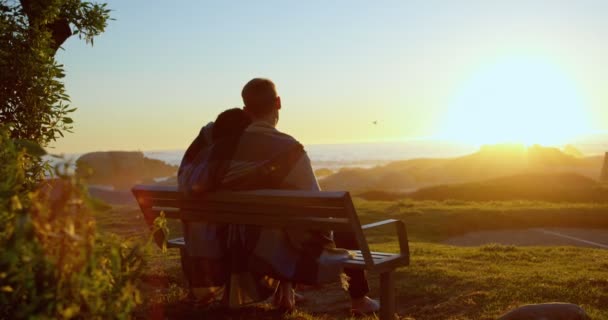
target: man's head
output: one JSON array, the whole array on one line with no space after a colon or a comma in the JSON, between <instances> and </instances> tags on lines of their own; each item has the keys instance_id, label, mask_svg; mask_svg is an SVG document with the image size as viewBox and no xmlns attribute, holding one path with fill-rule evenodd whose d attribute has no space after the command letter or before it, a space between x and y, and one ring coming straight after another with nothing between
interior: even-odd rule
<instances>
[{"instance_id":1,"label":"man's head","mask_svg":"<svg viewBox=\"0 0 608 320\"><path fill-rule=\"evenodd\" d=\"M278 120L278 112L281 107L281 100L277 93L275 85L271 80L262 78L254 78L247 83L244 87L241 94L244 105L244 110L251 115L254 120L266 119L274 121L275 125Z\"/></svg>"}]
</instances>

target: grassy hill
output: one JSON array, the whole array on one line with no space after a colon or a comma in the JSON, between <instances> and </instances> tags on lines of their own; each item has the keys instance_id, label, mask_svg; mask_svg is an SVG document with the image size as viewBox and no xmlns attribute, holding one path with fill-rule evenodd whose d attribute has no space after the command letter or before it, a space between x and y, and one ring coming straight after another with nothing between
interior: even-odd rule
<instances>
[{"instance_id":1,"label":"grassy hill","mask_svg":"<svg viewBox=\"0 0 608 320\"><path fill-rule=\"evenodd\" d=\"M170 165L160 160L145 157L143 153L138 151L109 151L107 152L94 152L85 154L79 157L76 162L76 175L86 179L87 183L97 185L111 186L119 190L129 190L134 184L141 183L153 183L155 178L160 178L174 176L177 171L177 166Z\"/></svg>"},{"instance_id":2,"label":"grassy hill","mask_svg":"<svg viewBox=\"0 0 608 320\"><path fill-rule=\"evenodd\" d=\"M442 159L417 159L393 162L386 165L367 169L357 168L344 169L321 180L321 185L324 190L349 190L355 192L378 190L396 192L410 192L417 189L431 186L472 182L527 173L555 173L572 172L593 179L597 179L600 173L603 160L602 156L580 157L564 152L558 149L539 146L526 147L522 145L497 145L483 147L477 152L462 157Z\"/></svg>"},{"instance_id":3,"label":"grassy hill","mask_svg":"<svg viewBox=\"0 0 608 320\"><path fill-rule=\"evenodd\" d=\"M541 173L531 173L491 179L485 181L451 185L444 185L424 188L408 194L408 198L423 200L441 200L448 199L478 201L517 200L530 200L564 202L608 202L608 188L602 186L592 179L574 173L557 173L553 174Z\"/></svg>"}]
</instances>

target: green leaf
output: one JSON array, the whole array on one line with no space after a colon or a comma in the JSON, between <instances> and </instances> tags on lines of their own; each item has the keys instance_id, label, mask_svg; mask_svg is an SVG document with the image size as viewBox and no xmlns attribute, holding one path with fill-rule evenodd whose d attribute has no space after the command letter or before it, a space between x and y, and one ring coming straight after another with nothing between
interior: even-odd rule
<instances>
[{"instance_id":1,"label":"green leaf","mask_svg":"<svg viewBox=\"0 0 608 320\"><path fill-rule=\"evenodd\" d=\"M45 150L37 143L29 140L20 139L16 140L15 139L15 144L19 147L25 150L27 154L37 157L39 157L43 156L47 154Z\"/></svg>"},{"instance_id":2,"label":"green leaf","mask_svg":"<svg viewBox=\"0 0 608 320\"><path fill-rule=\"evenodd\" d=\"M66 124L68 124L73 123L73 120L72 119L68 117L64 117L62 121Z\"/></svg>"}]
</instances>

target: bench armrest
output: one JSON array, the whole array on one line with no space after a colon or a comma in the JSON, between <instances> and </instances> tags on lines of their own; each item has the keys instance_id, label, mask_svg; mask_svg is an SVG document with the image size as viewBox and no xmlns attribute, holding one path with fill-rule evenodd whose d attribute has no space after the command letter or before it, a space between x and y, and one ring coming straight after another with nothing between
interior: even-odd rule
<instances>
[{"instance_id":1,"label":"bench armrest","mask_svg":"<svg viewBox=\"0 0 608 320\"><path fill-rule=\"evenodd\" d=\"M397 234L399 243L401 255L407 256L408 263L409 265L409 246L406 228L404 223L400 220L394 219L389 219L367 224L361 226L363 231L383 226L390 225L395 225L395 230Z\"/></svg>"},{"instance_id":2,"label":"bench armrest","mask_svg":"<svg viewBox=\"0 0 608 320\"><path fill-rule=\"evenodd\" d=\"M385 225L401 222L400 220L392 219L386 219L388 220L384 220L368 224L362 225L362 229L365 230L374 228L379 227Z\"/></svg>"}]
</instances>

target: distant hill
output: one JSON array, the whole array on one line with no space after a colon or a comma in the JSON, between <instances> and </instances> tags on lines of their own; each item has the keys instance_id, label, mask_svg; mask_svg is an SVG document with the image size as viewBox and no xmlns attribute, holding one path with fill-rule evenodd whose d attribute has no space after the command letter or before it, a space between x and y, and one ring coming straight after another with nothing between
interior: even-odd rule
<instances>
[{"instance_id":1,"label":"distant hill","mask_svg":"<svg viewBox=\"0 0 608 320\"><path fill-rule=\"evenodd\" d=\"M177 166L169 165L162 161L145 157L142 152L112 151L108 152L95 152L82 155L76 162L76 172L77 176L85 178L88 184L111 186L119 190L129 190L134 184L141 183L152 183L156 179L175 175L177 170Z\"/></svg>"},{"instance_id":2,"label":"distant hill","mask_svg":"<svg viewBox=\"0 0 608 320\"><path fill-rule=\"evenodd\" d=\"M502 200L532 200L557 202L561 201L570 202L608 202L608 188L602 186L594 180L575 173L530 173L498 178L485 181L451 185L443 185L424 188L408 194L404 197L420 200L448 200L446 199L477 201Z\"/></svg>"},{"instance_id":3,"label":"distant hill","mask_svg":"<svg viewBox=\"0 0 608 320\"><path fill-rule=\"evenodd\" d=\"M592 179L598 179L603 161L603 156L583 157L577 156L570 146L567 153L555 148L539 146L526 147L522 145L494 145L482 147L479 151L472 154L455 158L433 159L417 159L393 162L385 165L367 169L357 168L343 169L334 174L328 176L320 181L323 190L349 190L354 192L377 191L402 192L411 192L417 189L432 186L465 183L521 174L540 173L561 173L565 172L574 173Z\"/></svg>"}]
</instances>

